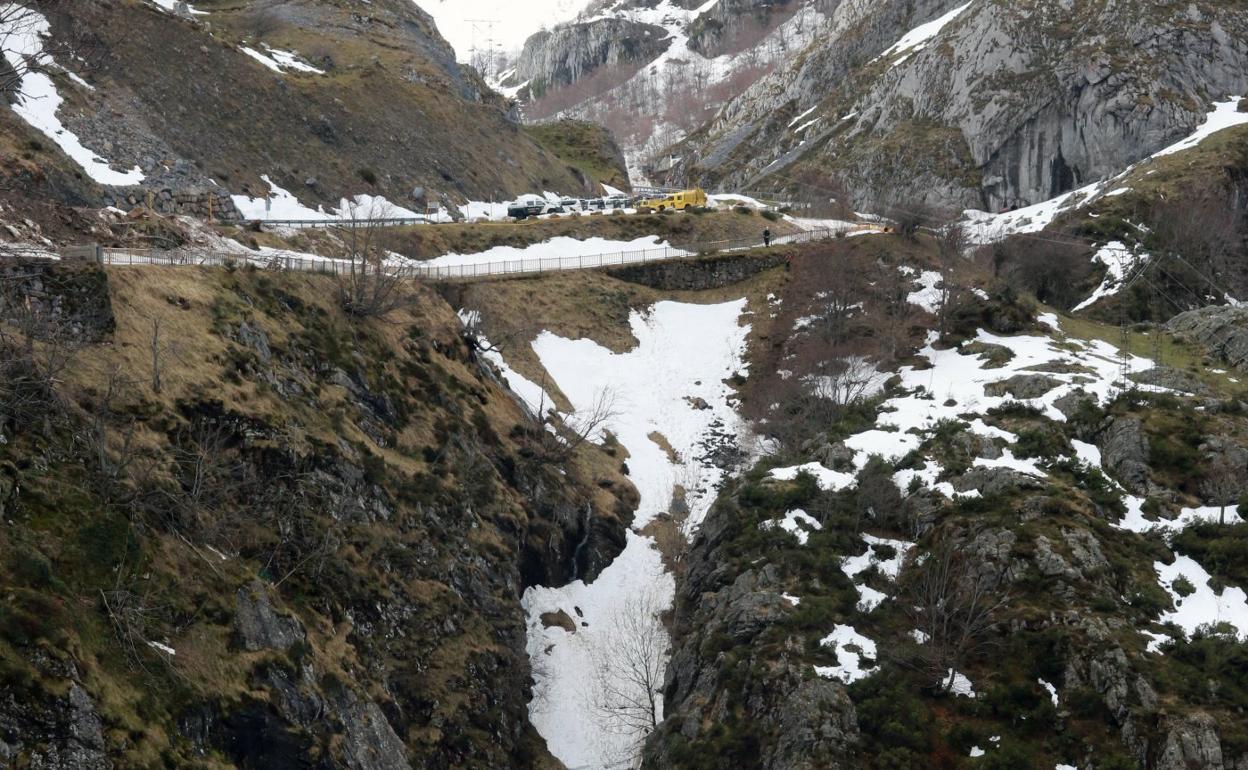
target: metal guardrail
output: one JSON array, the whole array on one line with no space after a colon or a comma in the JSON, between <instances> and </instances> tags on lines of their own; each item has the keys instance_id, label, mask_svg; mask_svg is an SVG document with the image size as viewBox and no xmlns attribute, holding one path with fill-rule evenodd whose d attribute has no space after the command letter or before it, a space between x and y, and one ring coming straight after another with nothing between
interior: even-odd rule
<instances>
[{"instance_id":1,"label":"metal guardrail","mask_svg":"<svg viewBox=\"0 0 1248 770\"><path fill-rule=\"evenodd\" d=\"M428 216L422 217L395 217L352 220L344 219L245 219L241 224L245 226L254 226L297 229L318 229L366 227L380 227L387 228L419 225L438 224L437 218Z\"/></svg>"},{"instance_id":2,"label":"metal guardrail","mask_svg":"<svg viewBox=\"0 0 1248 770\"><path fill-rule=\"evenodd\" d=\"M413 260L402 261L392 258L384 267L388 274L433 280L471 279L614 267L698 256L709 256L759 248L764 245L759 239L737 239L703 243L689 248L668 247L561 257L540 257L449 265L433 265ZM272 250L267 252L225 251L192 248L168 250L91 247L75 247L64 252L63 256L92 254L99 263L112 266L154 265L159 266L238 267L248 264L264 270L341 275L348 275L361 270L361 263L343 259L319 258L300 253ZM856 232L879 232L885 229L871 224L844 228L826 228L777 237L771 240L772 245L789 245L825 240ZM54 259L59 257L45 254L45 258Z\"/></svg>"}]
</instances>

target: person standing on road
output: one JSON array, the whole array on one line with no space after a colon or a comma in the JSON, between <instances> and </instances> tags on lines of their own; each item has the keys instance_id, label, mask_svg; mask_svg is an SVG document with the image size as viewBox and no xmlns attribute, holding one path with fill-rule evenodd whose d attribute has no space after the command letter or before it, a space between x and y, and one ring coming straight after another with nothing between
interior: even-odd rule
<instances>
[{"instance_id":1,"label":"person standing on road","mask_svg":"<svg viewBox=\"0 0 1248 770\"><path fill-rule=\"evenodd\" d=\"M769 228L765 228L763 233L764 243L765 247L769 247L771 240L771 232Z\"/></svg>"}]
</instances>

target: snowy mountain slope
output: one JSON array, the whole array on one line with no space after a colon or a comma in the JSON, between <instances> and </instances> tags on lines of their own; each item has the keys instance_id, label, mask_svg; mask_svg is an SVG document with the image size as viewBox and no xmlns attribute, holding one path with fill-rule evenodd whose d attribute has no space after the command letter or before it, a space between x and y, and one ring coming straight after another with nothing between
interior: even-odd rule
<instances>
[{"instance_id":1,"label":"snowy mountain slope","mask_svg":"<svg viewBox=\"0 0 1248 770\"><path fill-rule=\"evenodd\" d=\"M109 6L75 0L46 6L31 34L3 34L6 57L29 57L42 47L51 54L26 75L11 114L24 124L22 143L36 148L31 160L49 183L60 178L52 169L82 178L35 191L54 200L131 208L141 202L166 213L234 215L228 194L266 195L265 175L312 208L363 194L382 196L408 209L468 199L505 199L508 194L552 188L569 193L589 190L577 173L546 151L511 119L508 106L469 69L456 64L454 51L438 34L432 19L407 0L227 4L208 0L183 19L175 5L132 0Z\"/></svg>"},{"instance_id":2,"label":"snowy mountain slope","mask_svg":"<svg viewBox=\"0 0 1248 770\"><path fill-rule=\"evenodd\" d=\"M577 21L530 38L515 67L502 82L502 86L525 97L525 119L536 122L557 115L571 115L600 122L612 129L626 150L633 169L701 124L724 102L815 38L825 19L816 0L788 0L779 3L754 0L712 0L705 2L615 0L592 5Z\"/></svg>"},{"instance_id":3,"label":"snowy mountain slope","mask_svg":"<svg viewBox=\"0 0 1248 770\"><path fill-rule=\"evenodd\" d=\"M794 178L810 172L840 176L860 206L900 198L986 209L1039 202L1111 174L1190 133L1214 101L1243 93L1248 81L1247 14L1235 3L1165 4L1095 0L1072 9L1042 2L1006 4L959 0L910 3L897 1L878 3L839 3L831 14L832 22L810 47L729 103L691 140L675 148L684 177L727 186L795 186ZM799 133L788 125L794 115L811 110L820 123Z\"/></svg>"}]
</instances>

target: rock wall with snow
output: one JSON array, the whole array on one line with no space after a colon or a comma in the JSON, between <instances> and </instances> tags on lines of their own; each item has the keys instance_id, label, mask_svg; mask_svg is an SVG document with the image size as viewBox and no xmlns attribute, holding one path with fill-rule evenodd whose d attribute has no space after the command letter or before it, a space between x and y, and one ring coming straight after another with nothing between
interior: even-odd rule
<instances>
[{"instance_id":1,"label":"rock wall with snow","mask_svg":"<svg viewBox=\"0 0 1248 770\"><path fill-rule=\"evenodd\" d=\"M812 40L823 23L826 0L699 2L615 0L591 5L577 21L531 37L521 57L521 66L501 84L507 91L519 91L527 101L524 107L525 120L539 122L556 115L573 116L599 122L613 130L625 149L635 174L658 153L701 125L717 108L786 58L797 54ZM623 30L627 37L611 46L601 41L613 30ZM522 87L536 84L543 86L531 93ZM574 69L567 66L569 60L579 63Z\"/></svg>"},{"instance_id":2,"label":"rock wall with snow","mask_svg":"<svg viewBox=\"0 0 1248 770\"><path fill-rule=\"evenodd\" d=\"M703 130L675 149L687 179L728 186L795 188L804 172L840 175L859 205L882 204L903 198L935 204L990 209L1036 203L1112 174L1190 133L1214 101L1248 91L1248 48L1243 41L1248 18L1237 4L1214 2L1161 4L1094 1L1075 4L1040 2L1002 4L982 1L936 0L929 2L839 3L829 12L832 22L809 48L725 106ZM811 109L820 122L795 132L789 119Z\"/></svg>"}]
</instances>

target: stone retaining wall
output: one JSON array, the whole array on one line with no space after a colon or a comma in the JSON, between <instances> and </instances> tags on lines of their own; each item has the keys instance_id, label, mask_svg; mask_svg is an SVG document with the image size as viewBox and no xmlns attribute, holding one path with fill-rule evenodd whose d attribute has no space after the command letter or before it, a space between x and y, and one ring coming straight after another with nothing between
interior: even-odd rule
<instances>
[{"instance_id":1,"label":"stone retaining wall","mask_svg":"<svg viewBox=\"0 0 1248 770\"><path fill-rule=\"evenodd\" d=\"M608 274L618 279L665 291L700 291L729 286L746 280L763 271L782 266L786 259L780 254L732 254L713 257L676 259L607 269Z\"/></svg>"}]
</instances>

